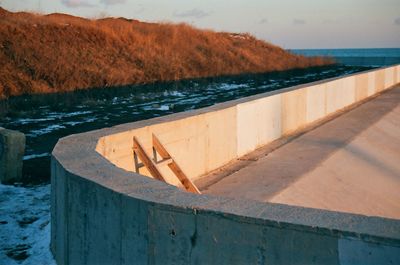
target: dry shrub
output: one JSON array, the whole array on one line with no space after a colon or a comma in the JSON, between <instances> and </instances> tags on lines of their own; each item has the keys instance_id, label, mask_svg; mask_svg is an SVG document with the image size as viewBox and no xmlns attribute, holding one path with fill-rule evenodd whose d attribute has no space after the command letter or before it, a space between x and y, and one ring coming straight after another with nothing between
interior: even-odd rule
<instances>
[{"instance_id":1,"label":"dry shrub","mask_svg":"<svg viewBox=\"0 0 400 265\"><path fill-rule=\"evenodd\" d=\"M0 8L0 97L30 93L44 93L98 87L145 83L212 76L265 72L324 65L332 62L325 58L307 58L289 53L278 47L257 39L248 34L219 33L208 30L200 30L185 24L164 24L147 23L121 18L107 18L92 20L62 14L40 15L28 13L12 13Z\"/></svg>"}]
</instances>

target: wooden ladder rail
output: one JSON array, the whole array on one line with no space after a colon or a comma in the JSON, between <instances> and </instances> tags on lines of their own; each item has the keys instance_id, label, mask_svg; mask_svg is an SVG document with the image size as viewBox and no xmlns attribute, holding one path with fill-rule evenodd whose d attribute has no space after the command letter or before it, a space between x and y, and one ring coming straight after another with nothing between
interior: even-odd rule
<instances>
[{"instance_id":1,"label":"wooden ladder rail","mask_svg":"<svg viewBox=\"0 0 400 265\"><path fill-rule=\"evenodd\" d=\"M185 188L188 191L197 194L202 194L199 190L195 185L186 175L164 147L159 140L153 133L152 136L153 148L153 152L155 155L155 159L157 151L163 159L161 162L165 160L171 160L168 164L168 166Z\"/></svg>"},{"instance_id":2,"label":"wooden ladder rail","mask_svg":"<svg viewBox=\"0 0 400 265\"><path fill-rule=\"evenodd\" d=\"M136 168L144 166L148 169L150 173L154 178L162 181L167 182L165 178L162 175L157 166L158 165L166 163L171 170L175 175L180 182L187 191L197 194L202 194L195 185L184 173L176 162L172 158L168 152L154 134L152 134L153 152L154 160L151 159L141 145L136 137L133 137L133 150ZM157 161L157 153L163 158L161 161ZM142 164L138 164L137 157L141 160Z\"/></svg>"},{"instance_id":3,"label":"wooden ladder rail","mask_svg":"<svg viewBox=\"0 0 400 265\"><path fill-rule=\"evenodd\" d=\"M166 182L166 181L162 175L153 161L151 160L142 147L136 137L133 137L133 149L134 155L136 154L142 162L144 166L148 169L151 175L155 178L162 181ZM136 156L135 159L136 161Z\"/></svg>"}]
</instances>

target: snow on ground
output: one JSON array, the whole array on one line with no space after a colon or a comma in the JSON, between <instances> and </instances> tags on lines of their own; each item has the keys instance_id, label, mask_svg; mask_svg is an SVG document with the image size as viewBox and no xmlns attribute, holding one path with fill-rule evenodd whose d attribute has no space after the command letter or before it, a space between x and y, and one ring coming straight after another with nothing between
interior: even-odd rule
<instances>
[{"instance_id":1,"label":"snow on ground","mask_svg":"<svg viewBox=\"0 0 400 265\"><path fill-rule=\"evenodd\" d=\"M46 185L33 187L20 187L4 185L0 185L0 265L14 265L18 264L29 265L56 265L49 248L50 238L50 185Z\"/></svg>"}]
</instances>

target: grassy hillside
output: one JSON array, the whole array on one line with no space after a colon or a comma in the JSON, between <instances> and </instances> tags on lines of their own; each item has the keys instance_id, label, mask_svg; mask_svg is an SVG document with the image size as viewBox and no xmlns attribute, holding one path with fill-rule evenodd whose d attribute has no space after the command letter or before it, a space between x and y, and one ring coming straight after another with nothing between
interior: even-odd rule
<instances>
[{"instance_id":1,"label":"grassy hillside","mask_svg":"<svg viewBox=\"0 0 400 265\"><path fill-rule=\"evenodd\" d=\"M92 20L61 14L39 15L28 13L12 13L0 8L0 98L27 93L45 93L97 87L146 83L190 78L274 71L322 65L331 61L320 58L307 58L291 54L280 48L246 34L235 34L197 29L185 24L161 24L147 23L121 18L111 18Z\"/></svg>"}]
</instances>

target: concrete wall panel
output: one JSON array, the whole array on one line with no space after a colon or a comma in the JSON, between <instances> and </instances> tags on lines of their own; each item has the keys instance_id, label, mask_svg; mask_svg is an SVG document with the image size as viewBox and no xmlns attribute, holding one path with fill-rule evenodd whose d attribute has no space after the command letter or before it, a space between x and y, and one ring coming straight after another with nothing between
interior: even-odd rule
<instances>
[{"instance_id":1,"label":"concrete wall panel","mask_svg":"<svg viewBox=\"0 0 400 265\"><path fill-rule=\"evenodd\" d=\"M309 123L313 122L326 116L326 86L323 84L319 85L313 86L307 88L307 101L306 105L307 109L307 118L306 122Z\"/></svg>"},{"instance_id":2,"label":"concrete wall panel","mask_svg":"<svg viewBox=\"0 0 400 265\"><path fill-rule=\"evenodd\" d=\"M394 68L392 67L390 68L384 69L385 75L385 89L390 87L394 85L394 81L395 75Z\"/></svg>"},{"instance_id":3,"label":"concrete wall panel","mask_svg":"<svg viewBox=\"0 0 400 265\"><path fill-rule=\"evenodd\" d=\"M397 67L396 65L397 77L397 81L396 82L397 84L400 83L400 65L398 65Z\"/></svg>"},{"instance_id":4,"label":"concrete wall panel","mask_svg":"<svg viewBox=\"0 0 400 265\"><path fill-rule=\"evenodd\" d=\"M258 100L257 113L258 120L257 135L257 143L256 148L266 144L281 137L282 135L282 125L281 120L282 112L281 101L282 103L281 95L274 95L274 96L263 98Z\"/></svg>"},{"instance_id":5,"label":"concrete wall panel","mask_svg":"<svg viewBox=\"0 0 400 265\"><path fill-rule=\"evenodd\" d=\"M369 80L369 76L367 72L366 74L362 74L358 75L355 77L356 81L355 86L355 102L360 101L368 97L368 90L369 86L368 84Z\"/></svg>"},{"instance_id":6,"label":"concrete wall panel","mask_svg":"<svg viewBox=\"0 0 400 265\"><path fill-rule=\"evenodd\" d=\"M343 81L342 94L343 100L341 105L342 107L341 108L347 107L356 102L356 76L350 76L342 79Z\"/></svg>"},{"instance_id":7,"label":"concrete wall panel","mask_svg":"<svg viewBox=\"0 0 400 265\"><path fill-rule=\"evenodd\" d=\"M385 84L385 71L381 69L374 72L375 74L375 82L376 92L380 92L380 91L384 90Z\"/></svg>"},{"instance_id":8,"label":"concrete wall panel","mask_svg":"<svg viewBox=\"0 0 400 265\"><path fill-rule=\"evenodd\" d=\"M50 247L52 253L56 253L56 229L58 226L56 222L57 222L57 205L56 194L56 190L58 186L56 182L58 177L62 177L60 173L56 170L62 168L60 165L55 165L58 163L55 159L51 159L51 184L50 197L51 195L50 201L51 205L50 210L51 220L52 218Z\"/></svg>"},{"instance_id":9,"label":"concrete wall panel","mask_svg":"<svg viewBox=\"0 0 400 265\"><path fill-rule=\"evenodd\" d=\"M337 256L338 250L338 242L337 238L326 235L321 235L312 233L306 234L299 231L285 229L283 228L268 228L266 235L266 262L263 264L275 264L279 265L292 264L313 264L336 265L340 264Z\"/></svg>"},{"instance_id":10,"label":"concrete wall panel","mask_svg":"<svg viewBox=\"0 0 400 265\"><path fill-rule=\"evenodd\" d=\"M120 133L101 138L101 148L98 144L98 148L101 149L102 155L104 156L118 166L130 171L134 171L134 165L132 153L133 138L132 133L130 131L126 132ZM140 130L145 131L146 127Z\"/></svg>"},{"instance_id":11,"label":"concrete wall panel","mask_svg":"<svg viewBox=\"0 0 400 265\"><path fill-rule=\"evenodd\" d=\"M341 80L333 80L335 81L331 81L326 84L326 114L330 114L340 109L341 107L341 98L340 94L342 94L338 91L342 90L343 85L343 81Z\"/></svg>"},{"instance_id":12,"label":"concrete wall panel","mask_svg":"<svg viewBox=\"0 0 400 265\"><path fill-rule=\"evenodd\" d=\"M120 201L121 195L101 186L93 186L88 190L83 191L89 193L87 199L85 212L80 213L84 216L69 216L69 227L68 231L69 235L69 246L72 246L79 235L74 234L70 227L72 225L79 221L76 217L87 220L83 225L87 228L81 236L85 236L86 245L84 251L84 260L86 264L111 264L121 260L121 214L122 210ZM74 196L72 190L69 195ZM78 259L81 257L77 256L75 257ZM70 249L72 252L75 248ZM100 249L102 251L96 251Z\"/></svg>"},{"instance_id":13,"label":"concrete wall panel","mask_svg":"<svg viewBox=\"0 0 400 265\"><path fill-rule=\"evenodd\" d=\"M203 173L207 167L208 157L207 148L209 131L207 125L207 120L204 115L200 115L193 118L184 120L184 122L180 121L163 128L157 127L152 130L158 137L164 146L186 174L194 179ZM150 136L146 146L151 150L151 139Z\"/></svg>"},{"instance_id":14,"label":"concrete wall panel","mask_svg":"<svg viewBox=\"0 0 400 265\"><path fill-rule=\"evenodd\" d=\"M249 223L245 227L239 222L230 220L219 216L205 215L197 215L197 233L196 248L193 249L193 260L192 264L266 264L267 253L266 252L266 228ZM238 241L239 237L241 242Z\"/></svg>"},{"instance_id":15,"label":"concrete wall panel","mask_svg":"<svg viewBox=\"0 0 400 265\"><path fill-rule=\"evenodd\" d=\"M86 217L88 212L93 210L97 211L97 209L89 209L87 204L88 200L88 194L89 186L85 180L75 177L69 178L68 179L67 190L65 194L68 198L67 217L67 244L68 252L71 253L68 258L70 260L78 260L84 257L86 258L88 253L87 240L89 235L86 233L91 230L87 228L88 223Z\"/></svg>"},{"instance_id":16,"label":"concrete wall panel","mask_svg":"<svg viewBox=\"0 0 400 265\"><path fill-rule=\"evenodd\" d=\"M135 199L126 195L122 195L121 198L121 259L121 265L140 264L148 264L148 214L148 205L144 201Z\"/></svg>"},{"instance_id":17,"label":"concrete wall panel","mask_svg":"<svg viewBox=\"0 0 400 265\"><path fill-rule=\"evenodd\" d=\"M369 72L368 75L368 97L373 95L377 92L376 89L375 72Z\"/></svg>"},{"instance_id":18,"label":"concrete wall panel","mask_svg":"<svg viewBox=\"0 0 400 265\"><path fill-rule=\"evenodd\" d=\"M199 172L197 176L199 176L207 172L214 170L236 158L237 158L237 145L236 141L237 137L237 109L235 107L216 112L207 113L206 117L206 122L208 131L206 156L206 165L203 171ZM185 160L183 156L181 160Z\"/></svg>"},{"instance_id":19,"label":"concrete wall panel","mask_svg":"<svg viewBox=\"0 0 400 265\"><path fill-rule=\"evenodd\" d=\"M248 103L241 104L237 106L237 146L238 156L241 156L255 149L257 145L257 133L258 119L256 112L257 106L257 102L250 102Z\"/></svg>"},{"instance_id":20,"label":"concrete wall panel","mask_svg":"<svg viewBox=\"0 0 400 265\"><path fill-rule=\"evenodd\" d=\"M357 238L344 238L339 240L338 244L340 265L346 265L361 264L365 265L386 264L400 264L400 253L399 248L390 246L373 244L365 242Z\"/></svg>"},{"instance_id":21,"label":"concrete wall panel","mask_svg":"<svg viewBox=\"0 0 400 265\"><path fill-rule=\"evenodd\" d=\"M352 77L348 77L332 81L327 83L327 115L341 109L354 103L355 101L355 77L351 76Z\"/></svg>"},{"instance_id":22,"label":"concrete wall panel","mask_svg":"<svg viewBox=\"0 0 400 265\"><path fill-rule=\"evenodd\" d=\"M191 214L183 213L171 210L161 210L156 208L152 208L149 213L149 264L159 265L169 264L184 265L191 264L191 254L192 250L196 245L196 240L199 235L196 230L195 221L196 216Z\"/></svg>"},{"instance_id":23,"label":"concrete wall panel","mask_svg":"<svg viewBox=\"0 0 400 265\"><path fill-rule=\"evenodd\" d=\"M68 233L67 226L68 217L67 208L67 203L68 203L66 194L67 190L67 179L66 174L62 166L56 162L52 162L55 168L55 172L56 176L52 181L56 181L51 184L55 186L54 193L51 194L53 203L56 202L52 206L52 226L56 227L51 229L53 233L54 233L52 237L53 251L57 264L68 264L68 260L67 258L69 255L67 246L67 237Z\"/></svg>"},{"instance_id":24,"label":"concrete wall panel","mask_svg":"<svg viewBox=\"0 0 400 265\"><path fill-rule=\"evenodd\" d=\"M237 151L239 157L255 149L260 146L279 138L282 134L281 121L281 95L275 95L270 97L264 98L247 103L239 104L237 107Z\"/></svg>"},{"instance_id":25,"label":"concrete wall panel","mask_svg":"<svg viewBox=\"0 0 400 265\"><path fill-rule=\"evenodd\" d=\"M296 90L288 92L282 94L282 133L287 134L292 132L298 129L306 124L306 113L307 91L302 89L300 90Z\"/></svg>"}]
</instances>

